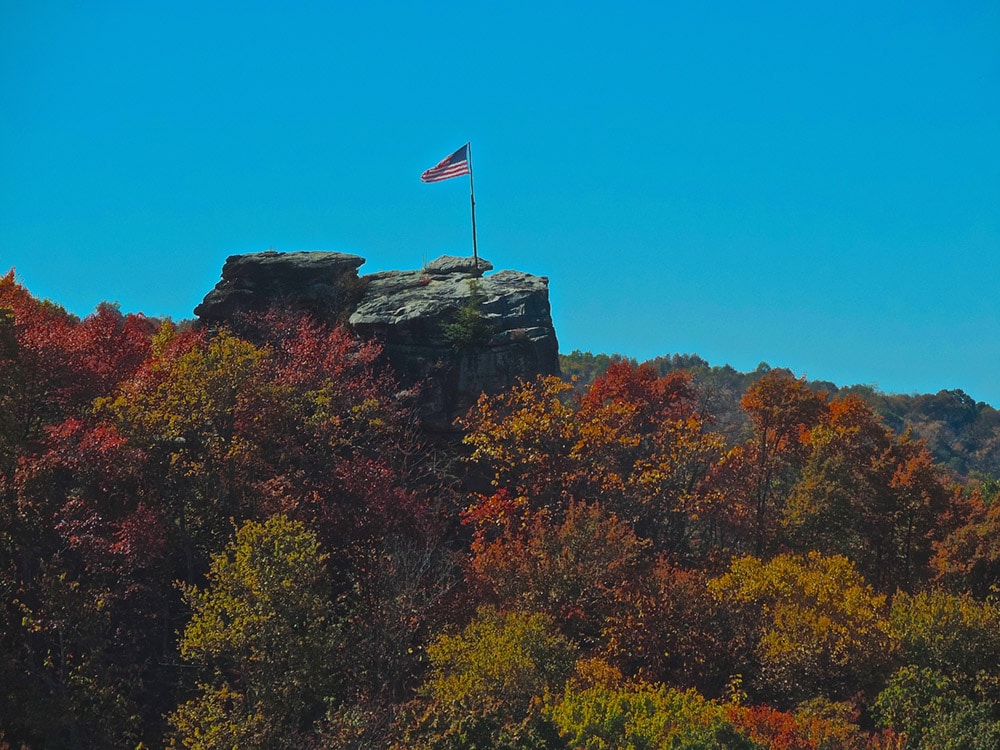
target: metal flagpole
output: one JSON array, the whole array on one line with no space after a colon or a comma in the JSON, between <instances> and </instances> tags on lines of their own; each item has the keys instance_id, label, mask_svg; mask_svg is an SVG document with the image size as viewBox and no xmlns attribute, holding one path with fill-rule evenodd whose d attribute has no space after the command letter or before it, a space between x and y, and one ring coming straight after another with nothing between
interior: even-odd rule
<instances>
[{"instance_id":1,"label":"metal flagpole","mask_svg":"<svg viewBox=\"0 0 1000 750\"><path fill-rule=\"evenodd\" d=\"M472 230L473 248L475 269L478 271L478 259L476 229L475 206L471 149L471 141L467 145L467 156L469 169L470 185L471 216L472 220Z\"/></svg>"}]
</instances>

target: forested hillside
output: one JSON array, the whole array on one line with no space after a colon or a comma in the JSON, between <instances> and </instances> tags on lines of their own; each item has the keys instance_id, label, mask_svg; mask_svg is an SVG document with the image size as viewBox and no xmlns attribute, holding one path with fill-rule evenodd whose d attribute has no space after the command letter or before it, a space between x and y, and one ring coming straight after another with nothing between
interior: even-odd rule
<instances>
[{"instance_id":1,"label":"forested hillside","mask_svg":"<svg viewBox=\"0 0 1000 750\"><path fill-rule=\"evenodd\" d=\"M827 381L806 381L810 388L836 396L855 394L864 399L887 426L900 433L910 430L914 436L924 440L936 459L961 476L1000 477L1000 411L988 404L975 401L961 390L943 390L935 394L886 394L869 385L851 385L839 386ZM647 363L662 375L679 370L688 371L717 422L738 440L749 428L749 421L740 407L740 400L751 384L773 369L763 362L752 372L742 373L729 366L713 366L697 355L674 355L654 358ZM624 356L575 351L560 357L563 374L570 379L575 376L580 387L587 386L613 362L626 361ZM782 369L782 373L793 375L790 371Z\"/></svg>"},{"instance_id":2,"label":"forested hillside","mask_svg":"<svg viewBox=\"0 0 1000 750\"><path fill-rule=\"evenodd\" d=\"M10 273L0 283L0 746L37 748L648 748L805 749L995 748L1000 746L1000 507L997 501L995 411L954 394L895 398L864 389L821 387L768 367L746 376L692 357L648 362L570 355L564 373L580 380L541 377L479 400L462 420L456 440L427 439L413 413L414 393L396 383L377 345L301 315L253 313L211 329L123 314L108 304L81 320L30 294Z\"/></svg>"}]
</instances>

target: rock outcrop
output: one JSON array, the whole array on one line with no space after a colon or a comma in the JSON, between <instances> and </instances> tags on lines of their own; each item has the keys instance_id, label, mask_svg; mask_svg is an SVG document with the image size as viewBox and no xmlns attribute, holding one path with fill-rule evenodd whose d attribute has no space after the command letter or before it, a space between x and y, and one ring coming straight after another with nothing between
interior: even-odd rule
<instances>
[{"instance_id":1,"label":"rock outcrop","mask_svg":"<svg viewBox=\"0 0 1000 750\"><path fill-rule=\"evenodd\" d=\"M309 311L327 321L346 322L361 336L381 341L387 359L404 385L420 385L420 414L426 429L445 430L484 392L495 393L510 387L520 378L532 378L539 374L559 374L558 345L551 318L547 278L510 270L484 276L493 266L487 260L442 256L419 271L387 271L359 277L356 271L365 261L358 256L327 252L262 253L228 257L219 283L194 310L201 321L210 324L223 322L242 312L265 309L275 304Z\"/></svg>"},{"instance_id":2,"label":"rock outcrop","mask_svg":"<svg viewBox=\"0 0 1000 750\"><path fill-rule=\"evenodd\" d=\"M209 323L224 322L241 313L267 309L271 305L285 303L294 308L309 310L324 318L336 318L355 302L360 292L357 270L366 260L360 256L331 252L300 252L282 253L269 251L228 257L222 269L222 279L193 311L200 320Z\"/></svg>"}]
</instances>

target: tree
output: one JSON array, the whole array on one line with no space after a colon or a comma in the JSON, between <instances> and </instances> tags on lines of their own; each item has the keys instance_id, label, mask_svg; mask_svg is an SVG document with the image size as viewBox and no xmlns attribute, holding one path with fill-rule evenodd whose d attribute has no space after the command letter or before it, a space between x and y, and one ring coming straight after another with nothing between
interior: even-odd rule
<instances>
[{"instance_id":1,"label":"tree","mask_svg":"<svg viewBox=\"0 0 1000 750\"><path fill-rule=\"evenodd\" d=\"M587 498L596 499L628 523L640 536L652 540L655 549L683 555L691 554L698 535L691 520L709 511L716 497L705 491L703 480L722 455L722 438L708 431L704 419L697 413L697 399L688 374L679 371L660 377L651 367L615 362L581 398L578 416L580 436L572 452L587 483Z\"/></svg>"},{"instance_id":2,"label":"tree","mask_svg":"<svg viewBox=\"0 0 1000 750\"><path fill-rule=\"evenodd\" d=\"M470 583L486 600L506 608L545 612L550 615L564 634L586 648L595 649L603 640L608 621L622 607L627 589L635 587L648 567L644 556L649 544L637 537L630 527L607 513L597 504L570 501L563 517L555 520L546 510L535 511L523 524L515 518L508 522L499 538L490 540L479 532L471 545Z\"/></svg>"},{"instance_id":3,"label":"tree","mask_svg":"<svg viewBox=\"0 0 1000 750\"><path fill-rule=\"evenodd\" d=\"M583 352L577 349L568 354L559 354L560 370L565 380L575 383L581 389L587 387L598 377L604 373L611 362L626 359L622 355L618 354L609 355L601 353Z\"/></svg>"},{"instance_id":4,"label":"tree","mask_svg":"<svg viewBox=\"0 0 1000 750\"><path fill-rule=\"evenodd\" d=\"M223 328L215 333L161 331L152 359L124 385L116 398L102 403L101 415L148 455L148 470L143 489L149 505L165 509L183 554L183 578L190 583L203 571L208 555L221 549L234 523L281 513L309 522L337 559L330 564L349 566L340 556L362 543L375 542L389 532L420 534L429 520L416 493L402 486L402 473L415 458L408 411L394 399L394 382L376 372L377 347L362 343L342 329L331 329L306 318L263 317L243 319L242 326L267 328L268 338L260 346Z\"/></svg>"},{"instance_id":5,"label":"tree","mask_svg":"<svg viewBox=\"0 0 1000 750\"><path fill-rule=\"evenodd\" d=\"M541 613L513 612L503 613L493 608L481 608L476 617L460 633L439 635L427 648L432 669L421 691L421 696L410 708L411 716L400 747L415 748L486 750L490 748L542 748L555 738L555 731L542 714L542 699L548 690L560 689L572 670L576 651L575 646L557 632L550 617Z\"/></svg>"},{"instance_id":6,"label":"tree","mask_svg":"<svg viewBox=\"0 0 1000 750\"><path fill-rule=\"evenodd\" d=\"M61 714L71 725L64 730L90 744L124 744L156 734L161 710L164 650L169 654L175 631L167 613L171 592L166 526L161 515L140 502L137 489L141 483L141 456L113 429L70 419L48 430L36 454L23 457L16 479L18 520L13 558L18 576L17 598L26 627L24 647L36 657L36 680L48 684L52 701L65 706ZM54 731L56 722L46 722L44 732ZM134 689L123 694L121 684L134 684Z\"/></svg>"},{"instance_id":7,"label":"tree","mask_svg":"<svg viewBox=\"0 0 1000 750\"><path fill-rule=\"evenodd\" d=\"M980 601L974 599L968 593L954 594L938 589L928 589L913 595L898 593L893 599L890 614L891 632L900 644L901 663L937 669L957 680L972 681L982 670L991 670L995 677L1000 678L1000 608L996 600Z\"/></svg>"},{"instance_id":8,"label":"tree","mask_svg":"<svg viewBox=\"0 0 1000 750\"><path fill-rule=\"evenodd\" d=\"M736 703L726 705L726 717L740 732L769 750L861 750L869 747L866 737L855 722L856 714L848 705L833 703L820 699L808 703L793 712L778 710L766 705L746 706Z\"/></svg>"},{"instance_id":9,"label":"tree","mask_svg":"<svg viewBox=\"0 0 1000 750\"><path fill-rule=\"evenodd\" d=\"M890 621L893 633L899 642L899 663L904 665L895 673L876 700L874 708L881 724L908 735L908 748L976 748L995 747L1000 740L1000 629L1000 614L995 601L977 601L966 593L955 595L942 590L929 589L913 595L900 593L893 599Z\"/></svg>"},{"instance_id":10,"label":"tree","mask_svg":"<svg viewBox=\"0 0 1000 750\"><path fill-rule=\"evenodd\" d=\"M569 395L571 386L550 375L516 385L506 393L495 396L481 395L464 421L466 432L463 441L472 448L471 460L485 465L490 470L492 487L509 496L515 505L560 510L566 494L573 494L571 482L576 469L569 452L577 440L578 428L575 419L575 407Z\"/></svg>"},{"instance_id":11,"label":"tree","mask_svg":"<svg viewBox=\"0 0 1000 750\"><path fill-rule=\"evenodd\" d=\"M404 536L392 535L358 555L346 576L353 585L339 599L345 611L344 641L350 644L350 657L342 667L355 700L374 711L388 716L389 706L411 697L413 687L422 677L427 665L426 646L432 635L457 619L464 606L461 590L462 579L459 556L437 540L419 540Z\"/></svg>"},{"instance_id":12,"label":"tree","mask_svg":"<svg viewBox=\"0 0 1000 750\"><path fill-rule=\"evenodd\" d=\"M700 570L682 568L661 556L648 574L618 591L620 601L607 622L604 635L606 657L627 675L650 682L658 682L680 689L696 688L702 695L719 696L726 687L737 659L725 603L718 600L708 588L708 575Z\"/></svg>"},{"instance_id":13,"label":"tree","mask_svg":"<svg viewBox=\"0 0 1000 750\"><path fill-rule=\"evenodd\" d=\"M317 537L302 524L277 515L263 523L250 521L242 525L223 551L213 556L206 587L183 586L184 600L192 607L192 617L179 644L182 658L200 667L199 695L179 706L169 719L174 728L170 746L196 748L227 746L232 742L242 747L298 747L312 724L323 715L324 700L336 694L335 656L338 645L339 625L330 595L325 555L320 552Z\"/></svg>"},{"instance_id":14,"label":"tree","mask_svg":"<svg viewBox=\"0 0 1000 750\"><path fill-rule=\"evenodd\" d=\"M942 520L942 525L950 526L949 533L935 543L935 552L931 565L936 581L956 589L968 589L977 597L984 598L1000 585L1000 503L997 498L985 496L982 487L970 487L963 493L956 493L953 503Z\"/></svg>"},{"instance_id":15,"label":"tree","mask_svg":"<svg viewBox=\"0 0 1000 750\"><path fill-rule=\"evenodd\" d=\"M482 307L487 298L479 288L478 278L468 281L470 295L466 302L456 310L451 321L442 325L442 333L445 339L457 353L462 353L486 346L495 332L495 325L483 314Z\"/></svg>"},{"instance_id":16,"label":"tree","mask_svg":"<svg viewBox=\"0 0 1000 750\"><path fill-rule=\"evenodd\" d=\"M387 674L395 697L417 677L428 631L437 624L431 572L414 582L414 570L370 565L390 539L401 549L429 550L430 559L449 557L434 547L440 539L447 490L413 429L410 412L396 397L397 387L380 369L378 347L300 316L250 316L239 323L258 343L228 330L181 330L167 322L144 341L111 305L81 322L4 282L0 289L21 312L0 322L0 353L13 367L0 369L0 400L11 409L0 417L0 521L1 621L13 625L0 639L13 657L9 698L0 696L0 706L24 717L11 739L55 745L125 745L159 740L162 717L175 703L176 634L188 616L172 581L198 582L239 525L281 513L308 524L325 546L326 565L340 605L354 607L352 623L395 593L405 593L421 610L372 619L357 648L387 658L352 672L361 694L382 688ZM210 684L202 708L244 701L241 685ZM447 569L441 585L450 587L455 575ZM136 685L122 694L120 684Z\"/></svg>"},{"instance_id":17,"label":"tree","mask_svg":"<svg viewBox=\"0 0 1000 750\"><path fill-rule=\"evenodd\" d=\"M866 578L884 592L910 587L926 576L934 539L943 535L940 522L952 498L943 475L924 445L905 436L897 437L880 423L868 405L855 395L829 403L828 417L803 439L809 453L800 479L793 489L781 520L789 539L799 547L817 549L827 554L843 554L855 561Z\"/></svg>"},{"instance_id":18,"label":"tree","mask_svg":"<svg viewBox=\"0 0 1000 750\"><path fill-rule=\"evenodd\" d=\"M569 386L555 378L542 378L495 397L483 396L468 415L465 442L473 447L471 459L489 469L495 494L474 504L470 513L482 522L498 521L513 512L549 511L557 521L571 499L596 502L653 544L653 548L682 555L704 555L704 536L695 520L719 499L702 482L722 453L721 437L710 433L696 410L696 401L687 376L679 372L659 378L652 369L615 361L581 398L572 398Z\"/></svg>"},{"instance_id":19,"label":"tree","mask_svg":"<svg viewBox=\"0 0 1000 750\"><path fill-rule=\"evenodd\" d=\"M728 572L708 584L738 623L737 635L754 658L739 671L753 677L752 685L759 697L789 706L810 698L850 699L859 693L871 692L878 684L889 664L892 642L884 612L885 597L875 593L846 558L812 552L805 556L779 555L767 563L750 556L733 561Z\"/></svg>"},{"instance_id":20,"label":"tree","mask_svg":"<svg viewBox=\"0 0 1000 750\"><path fill-rule=\"evenodd\" d=\"M147 470L142 488L143 499L166 516L181 556L179 576L192 583L203 570L209 554L220 550L233 529L231 519L241 520L249 516L250 486L236 459L245 448L238 429L239 414L267 352L222 330L212 337L204 332L179 333L165 325L156 337L154 355L135 376L123 384L116 397L99 402L99 415L122 433L129 443L145 452Z\"/></svg>"},{"instance_id":21,"label":"tree","mask_svg":"<svg viewBox=\"0 0 1000 750\"><path fill-rule=\"evenodd\" d=\"M631 683L618 686L599 685L581 685L571 682L564 693L549 709L549 714L570 747L591 750L609 750L615 748L690 750L763 750L764 745L758 745L740 734L727 719L724 707L705 699L694 690L682 691L647 683Z\"/></svg>"},{"instance_id":22,"label":"tree","mask_svg":"<svg viewBox=\"0 0 1000 750\"><path fill-rule=\"evenodd\" d=\"M811 390L804 380L797 380L776 370L763 376L747 389L740 403L752 422L753 434L750 440L732 448L716 475L716 481L723 486L732 510L732 524L758 557L772 548L776 539L777 526L792 488L798 480L800 471L809 450L803 440L810 430L820 423L826 411L827 394Z\"/></svg>"},{"instance_id":23,"label":"tree","mask_svg":"<svg viewBox=\"0 0 1000 750\"><path fill-rule=\"evenodd\" d=\"M138 368L149 352L152 323L141 316L123 316L115 306L103 305L81 321L58 306L32 297L9 273L0 279L0 590L0 624L5 658L0 670L6 689L0 703L13 739L54 746L134 744L148 729L140 707L158 708L146 686L151 675L147 652L137 646L137 632L158 632L149 609L156 610L137 560L124 552L143 524L125 523L138 511L129 491L135 488L134 453L112 429L96 429L90 414L93 399L108 395ZM144 551L145 566L155 567L159 546L152 542ZM136 689L125 694L119 685L136 684Z\"/></svg>"},{"instance_id":24,"label":"tree","mask_svg":"<svg viewBox=\"0 0 1000 750\"><path fill-rule=\"evenodd\" d=\"M154 323L140 315L123 316L114 305L103 304L82 321L51 302L38 300L16 282L12 270L0 279L0 319L0 361L7 358L9 366L0 381L0 402L5 412L4 422L16 430L10 435L18 442L37 436L44 426L57 423L68 417L80 417L96 397L106 395L120 382L136 370L148 356Z\"/></svg>"},{"instance_id":25,"label":"tree","mask_svg":"<svg viewBox=\"0 0 1000 750\"><path fill-rule=\"evenodd\" d=\"M874 703L873 711L880 725L891 728L906 736L906 750L988 750L1000 746L1000 704L982 695L970 695L944 673L930 667L919 667L914 665L901 668L889 681Z\"/></svg>"}]
</instances>

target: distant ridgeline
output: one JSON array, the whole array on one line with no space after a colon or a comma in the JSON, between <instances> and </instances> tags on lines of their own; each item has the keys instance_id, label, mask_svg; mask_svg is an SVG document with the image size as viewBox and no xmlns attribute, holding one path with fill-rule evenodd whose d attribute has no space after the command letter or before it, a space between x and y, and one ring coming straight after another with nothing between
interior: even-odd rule
<instances>
[{"instance_id":1,"label":"distant ridgeline","mask_svg":"<svg viewBox=\"0 0 1000 750\"><path fill-rule=\"evenodd\" d=\"M1000 411L983 402L976 402L961 390L942 390L935 394L907 395L885 394L868 385L839 386L827 381L808 381L813 390L828 392L832 397L856 394L868 402L889 428L900 434L909 429L915 437L923 439L937 459L961 476L983 474L1000 479ZM648 362L661 375L677 370L686 370L692 374L706 409L715 419L714 427L734 442L746 438L751 431L747 416L740 408L740 399L748 387L773 368L763 363L750 373L740 372L729 366L713 366L697 355L675 354L655 358ZM578 385L585 386L605 371L611 362L628 359L618 354L596 354L577 351L559 356L564 378L576 377ZM780 370L792 376L791 370Z\"/></svg>"},{"instance_id":2,"label":"distant ridgeline","mask_svg":"<svg viewBox=\"0 0 1000 750\"><path fill-rule=\"evenodd\" d=\"M384 271L359 277L357 270L366 260L358 256L333 252L269 252L229 256L222 270L222 279L193 312L206 325L230 321L241 313L265 310L273 306L308 311L329 322L347 323L359 335L382 342L387 358L404 385L421 384L419 411L426 429L448 429L455 417L464 414L481 392L498 393L522 378L559 373L558 346L550 310L547 278L509 270L482 276L493 267L489 260L443 256L417 271Z\"/></svg>"}]
</instances>

